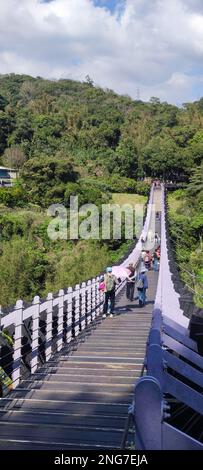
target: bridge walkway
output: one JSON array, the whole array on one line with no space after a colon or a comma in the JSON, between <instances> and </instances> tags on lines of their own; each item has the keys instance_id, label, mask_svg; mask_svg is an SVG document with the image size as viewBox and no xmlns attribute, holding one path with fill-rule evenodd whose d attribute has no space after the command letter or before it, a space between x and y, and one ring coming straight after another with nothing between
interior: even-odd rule
<instances>
[{"instance_id":1,"label":"bridge walkway","mask_svg":"<svg viewBox=\"0 0 203 470\"><path fill-rule=\"evenodd\" d=\"M0 449L69 449L73 448L82 449L95 449L99 448L112 449L120 448L129 406L132 401L135 381L140 375L144 362L146 344L151 322L151 314L156 291L158 273L152 271L148 272L149 286L147 303L143 310L139 308L137 299L130 303L125 296L125 292L120 293L117 300L114 318L97 319L93 328L88 331L77 343L57 354L32 376L12 392L9 399L3 399L0 411Z\"/></svg>"}]
</instances>

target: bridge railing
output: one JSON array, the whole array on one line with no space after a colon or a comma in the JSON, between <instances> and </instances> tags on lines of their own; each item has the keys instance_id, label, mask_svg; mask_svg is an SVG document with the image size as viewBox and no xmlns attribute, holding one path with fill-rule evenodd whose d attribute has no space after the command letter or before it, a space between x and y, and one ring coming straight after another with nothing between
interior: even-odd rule
<instances>
[{"instance_id":1,"label":"bridge railing","mask_svg":"<svg viewBox=\"0 0 203 470\"><path fill-rule=\"evenodd\" d=\"M40 364L40 350L43 351L44 362L48 361L54 352L59 352L65 344L68 344L75 338L88 326L98 318L102 314L103 306L103 295L99 290L99 277L98 277L76 285L74 289L70 287L65 290L61 289L56 296L49 292L46 299L42 301L39 296L35 296L31 306L26 308L22 300L17 301L14 310L1 319L1 328L8 329L13 326L14 332L14 341L12 357L13 362L12 367L12 377L14 389L20 382L22 373L21 369L22 363L22 340L25 336L25 324L29 319L30 343L30 372L34 373ZM124 280L119 285L116 293L118 294L125 284Z\"/></svg>"},{"instance_id":2,"label":"bridge railing","mask_svg":"<svg viewBox=\"0 0 203 470\"><path fill-rule=\"evenodd\" d=\"M154 184L152 184L150 192L150 194L147 206L146 216L144 225L138 241L135 247L130 254L121 265L125 267L131 262L136 264L138 263L140 259L143 246L143 242L146 242L148 235L149 229L151 224L153 225L152 221L156 220L155 219L155 214L153 201L154 199Z\"/></svg>"},{"instance_id":3,"label":"bridge railing","mask_svg":"<svg viewBox=\"0 0 203 470\"><path fill-rule=\"evenodd\" d=\"M169 413L170 407L175 403L181 405L184 411L188 409L197 416L201 417L203 413L203 357L198 354L197 345L189 336L188 327L188 319L185 319L179 305L179 297L174 288L169 266L166 238L164 194L164 188L162 188L161 252L161 258L158 285L146 353L146 375L139 380L135 388L135 395L134 412L136 427L136 448L141 449L161 450L172 449L203 449L203 445L198 438L190 432L191 422L187 430L187 423L185 423L184 432L176 421L174 425L173 413Z\"/></svg>"}]
</instances>

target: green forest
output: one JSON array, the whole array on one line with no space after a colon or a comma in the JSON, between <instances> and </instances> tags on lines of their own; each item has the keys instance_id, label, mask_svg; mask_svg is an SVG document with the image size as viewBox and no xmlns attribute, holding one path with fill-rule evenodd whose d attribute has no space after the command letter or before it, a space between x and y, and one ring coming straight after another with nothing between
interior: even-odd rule
<instances>
[{"instance_id":1,"label":"green forest","mask_svg":"<svg viewBox=\"0 0 203 470\"><path fill-rule=\"evenodd\" d=\"M171 239L174 249L177 267L180 271L181 277L188 288L194 295L194 300L197 306L203 307L203 225L203 162L201 165L192 170L192 175L188 184L185 190L178 190L168 196L170 231Z\"/></svg>"},{"instance_id":2,"label":"green forest","mask_svg":"<svg viewBox=\"0 0 203 470\"><path fill-rule=\"evenodd\" d=\"M128 96L122 96L109 89L103 89L95 85L88 75L83 83L66 79L53 81L22 75L0 75L0 165L17 169L19 176L13 188L0 188L0 303L4 306L14 303L19 297L29 301L37 294L44 296L50 291L55 292L60 289L97 275L109 264L120 259L133 241L117 240L64 240L51 241L47 235L47 227L50 221L47 210L50 204L61 203L69 208L71 195L78 195L80 204L96 203L98 207L112 200L114 193L139 194L145 202L149 193L151 179L156 178L183 183L184 188L169 195L171 232L182 277L196 293L194 297L197 304L201 304L203 268L202 240L203 212L203 98L193 103L186 103L179 107L163 102L153 96L149 102L133 100Z\"/></svg>"}]
</instances>

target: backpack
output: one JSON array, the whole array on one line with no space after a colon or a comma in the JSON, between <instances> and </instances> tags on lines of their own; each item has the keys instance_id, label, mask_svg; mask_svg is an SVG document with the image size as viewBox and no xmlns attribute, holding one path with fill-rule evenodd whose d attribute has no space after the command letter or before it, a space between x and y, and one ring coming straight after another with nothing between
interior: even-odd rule
<instances>
[{"instance_id":1,"label":"backpack","mask_svg":"<svg viewBox=\"0 0 203 470\"><path fill-rule=\"evenodd\" d=\"M106 290L108 292L110 292L114 290L115 286L115 281L114 276L111 276L107 275L105 280Z\"/></svg>"},{"instance_id":2,"label":"backpack","mask_svg":"<svg viewBox=\"0 0 203 470\"><path fill-rule=\"evenodd\" d=\"M105 285L104 281L100 283L98 288L100 291L104 291L105 289Z\"/></svg>"},{"instance_id":3,"label":"backpack","mask_svg":"<svg viewBox=\"0 0 203 470\"><path fill-rule=\"evenodd\" d=\"M143 289L144 285L143 280L144 279L140 278L137 283L137 289Z\"/></svg>"}]
</instances>

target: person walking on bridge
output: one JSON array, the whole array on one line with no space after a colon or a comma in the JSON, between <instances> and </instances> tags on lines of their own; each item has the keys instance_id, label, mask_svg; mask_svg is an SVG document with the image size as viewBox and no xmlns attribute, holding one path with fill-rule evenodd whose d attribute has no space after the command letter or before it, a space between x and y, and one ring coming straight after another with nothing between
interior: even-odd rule
<instances>
[{"instance_id":1,"label":"person walking on bridge","mask_svg":"<svg viewBox=\"0 0 203 470\"><path fill-rule=\"evenodd\" d=\"M153 267L154 271L158 271L159 269L159 258L157 254L157 253L156 249L153 255Z\"/></svg>"},{"instance_id":2,"label":"person walking on bridge","mask_svg":"<svg viewBox=\"0 0 203 470\"><path fill-rule=\"evenodd\" d=\"M105 276L104 277L105 291L104 289L105 295L105 297L103 309L103 318L105 318L108 311L108 306L109 304L110 316L112 319L114 310L115 302L115 297L116 285L120 283L119 282L117 278L112 272L112 267L107 267Z\"/></svg>"},{"instance_id":3,"label":"person walking on bridge","mask_svg":"<svg viewBox=\"0 0 203 470\"><path fill-rule=\"evenodd\" d=\"M145 267L142 267L138 278L137 288L138 292L139 302L139 306L142 307L146 304L146 291L148 288L148 280L146 275L146 271L147 271Z\"/></svg>"},{"instance_id":4,"label":"person walking on bridge","mask_svg":"<svg viewBox=\"0 0 203 470\"><path fill-rule=\"evenodd\" d=\"M129 263L128 268L129 274L127 278L126 291L126 296L128 300L133 301L134 297L135 282L137 275L137 273L134 266L133 267L133 263Z\"/></svg>"},{"instance_id":5,"label":"person walking on bridge","mask_svg":"<svg viewBox=\"0 0 203 470\"><path fill-rule=\"evenodd\" d=\"M144 262L146 270L150 270L151 266L152 257L150 252L151 251L147 250L144 257Z\"/></svg>"}]
</instances>

